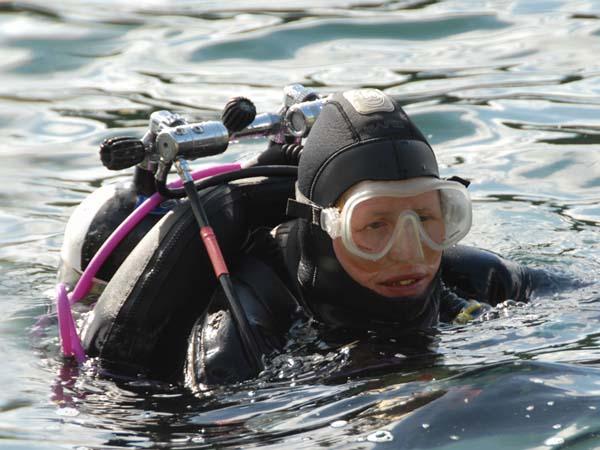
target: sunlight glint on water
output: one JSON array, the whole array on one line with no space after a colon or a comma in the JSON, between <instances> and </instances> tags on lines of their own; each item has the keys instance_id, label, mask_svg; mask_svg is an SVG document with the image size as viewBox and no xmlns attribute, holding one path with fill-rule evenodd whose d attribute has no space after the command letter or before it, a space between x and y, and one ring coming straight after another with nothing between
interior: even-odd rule
<instances>
[{"instance_id":1,"label":"sunlight glint on water","mask_svg":"<svg viewBox=\"0 0 600 450\"><path fill-rule=\"evenodd\" d=\"M4 181L0 196L0 348L4 359L0 373L0 448L210 448L214 447L311 448L322 445L338 448L563 448L588 448L600 445L598 418L600 409L598 324L600 320L600 150L600 6L590 1L495 0L474 5L472 1L340 1L270 2L143 1L73 1L0 4L0 172ZM153 110L169 109L198 118L216 118L229 96L242 95L252 98L260 111L277 110L284 85L297 81L325 92L368 85L405 96L405 106L435 147L444 176L460 175L471 180L475 225L466 243L494 250L520 262L557 273L574 282L536 295L531 305L503 305L485 321L461 327L442 327L436 355L415 362L398 354L396 366L382 374L329 377L352 358L353 350L282 355L260 380L215 389L201 399L177 387L138 380L118 383L97 375L93 362L79 369L61 361L54 317L44 315L51 302L64 225L76 205L98 186L128 179L130 175L110 173L99 164L96 147L108 135L141 135ZM262 148L259 142L233 148L219 159L230 161L243 152Z\"/></svg>"}]
</instances>

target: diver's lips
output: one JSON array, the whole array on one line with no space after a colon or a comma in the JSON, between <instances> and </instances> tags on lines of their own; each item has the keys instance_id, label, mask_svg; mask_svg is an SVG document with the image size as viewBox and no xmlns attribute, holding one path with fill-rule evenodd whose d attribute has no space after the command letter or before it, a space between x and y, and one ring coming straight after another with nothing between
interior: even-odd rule
<instances>
[{"instance_id":1,"label":"diver's lips","mask_svg":"<svg viewBox=\"0 0 600 450\"><path fill-rule=\"evenodd\" d=\"M428 283L428 279L424 274L407 274L400 277L393 277L376 283L379 293L383 295L397 297L417 295L423 292Z\"/></svg>"}]
</instances>

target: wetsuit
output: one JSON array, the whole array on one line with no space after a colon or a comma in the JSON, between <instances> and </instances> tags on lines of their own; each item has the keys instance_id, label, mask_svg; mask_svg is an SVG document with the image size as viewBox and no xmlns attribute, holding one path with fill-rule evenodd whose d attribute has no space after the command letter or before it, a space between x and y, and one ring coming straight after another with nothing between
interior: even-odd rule
<instances>
[{"instance_id":1,"label":"wetsuit","mask_svg":"<svg viewBox=\"0 0 600 450\"><path fill-rule=\"evenodd\" d=\"M297 321L316 320L331 336L342 337L348 342L364 336L366 332L383 332L386 336L403 334L417 330L431 332L439 322L451 322L474 299L492 306L509 299L526 302L532 291L542 280L543 274L507 260L492 252L466 246L457 246L444 253L439 275L434 282L422 313L409 323L400 317L377 321L375 313L365 317L365 309L352 310L351 305L361 303L361 298L340 290L335 297L309 297L315 291L303 287L296 274L301 260L299 236L300 221L292 221L280 225L271 233L266 229L257 230L245 247L245 254L236 266L234 282L250 322L260 337L263 350L267 356L275 354L284 347L290 327ZM196 388L208 385L235 382L255 376L223 297L222 291L218 288L212 299L208 310L194 325L189 343L186 377L189 386Z\"/></svg>"},{"instance_id":2,"label":"wetsuit","mask_svg":"<svg viewBox=\"0 0 600 450\"><path fill-rule=\"evenodd\" d=\"M394 298L383 296L359 284L343 269L333 251L332 240L320 223L323 208L337 207L336 202L350 188L363 181L394 181L421 178L440 179L436 157L427 140L394 99L375 89L349 91L333 95L325 105L308 137L299 162L296 200L288 201L288 214L300 218L280 225L272 234L255 232L244 258L251 258L250 267L263 266L265 277L255 281L246 276L240 290L254 289L257 301L247 296L248 317L263 338L265 354L281 348L282 332L289 328L297 313L312 318L329 327L346 330L349 337L367 330L428 330L437 325L440 318L450 322L467 306L470 298L493 305L509 298L522 301L528 298L532 284L529 272L489 252L461 247L449 248L443 255L443 261L435 277L423 293L410 297ZM250 372L237 364L244 360L242 347L221 298L218 293L207 314L196 323L188 354L188 374L199 384L219 383L247 377ZM287 287L286 293L280 292L275 300L263 286L279 284ZM276 314L269 312L281 298L285 306ZM235 355L236 364L232 365L228 354Z\"/></svg>"}]
</instances>

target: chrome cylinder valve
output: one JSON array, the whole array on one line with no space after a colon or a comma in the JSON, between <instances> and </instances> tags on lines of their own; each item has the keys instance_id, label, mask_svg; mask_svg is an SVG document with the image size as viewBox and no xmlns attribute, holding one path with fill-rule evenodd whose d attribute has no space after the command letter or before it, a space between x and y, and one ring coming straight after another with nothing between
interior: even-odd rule
<instances>
[{"instance_id":1,"label":"chrome cylinder valve","mask_svg":"<svg viewBox=\"0 0 600 450\"><path fill-rule=\"evenodd\" d=\"M162 163L171 163L176 157L180 157L190 160L222 153L226 150L229 142L229 131L220 121L207 121L199 123L182 125L172 128L167 128L159 133L156 140L156 146Z\"/></svg>"}]
</instances>

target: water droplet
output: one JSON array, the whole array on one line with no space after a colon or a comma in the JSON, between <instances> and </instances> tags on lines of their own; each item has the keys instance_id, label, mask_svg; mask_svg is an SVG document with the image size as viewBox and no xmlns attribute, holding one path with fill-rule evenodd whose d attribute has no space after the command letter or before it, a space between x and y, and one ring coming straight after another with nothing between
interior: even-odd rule
<instances>
[{"instance_id":1,"label":"water droplet","mask_svg":"<svg viewBox=\"0 0 600 450\"><path fill-rule=\"evenodd\" d=\"M469 403L469 399L468 398L464 398L464 403Z\"/></svg>"},{"instance_id":2,"label":"water droplet","mask_svg":"<svg viewBox=\"0 0 600 450\"><path fill-rule=\"evenodd\" d=\"M78 415L79 415L79 411L74 408L66 407L64 408L60 408L56 410L56 414L60 416L67 417L74 417Z\"/></svg>"},{"instance_id":3,"label":"water droplet","mask_svg":"<svg viewBox=\"0 0 600 450\"><path fill-rule=\"evenodd\" d=\"M532 405L530 405L526 407L526 410L529 411L533 411L535 407Z\"/></svg>"},{"instance_id":4,"label":"water droplet","mask_svg":"<svg viewBox=\"0 0 600 450\"><path fill-rule=\"evenodd\" d=\"M253 391L249 391L247 395L250 397L254 397L255 396L255 392Z\"/></svg>"},{"instance_id":5,"label":"water droplet","mask_svg":"<svg viewBox=\"0 0 600 450\"><path fill-rule=\"evenodd\" d=\"M460 439L459 436L455 435L452 435L448 437L452 440L455 440L456 441Z\"/></svg>"},{"instance_id":6,"label":"water droplet","mask_svg":"<svg viewBox=\"0 0 600 450\"><path fill-rule=\"evenodd\" d=\"M345 420L338 420L331 423L330 426L334 428L341 428L347 425L348 422Z\"/></svg>"},{"instance_id":7,"label":"water droplet","mask_svg":"<svg viewBox=\"0 0 600 450\"><path fill-rule=\"evenodd\" d=\"M595 410L598 409L594 406L589 406L589 409L591 410Z\"/></svg>"},{"instance_id":8,"label":"water droplet","mask_svg":"<svg viewBox=\"0 0 600 450\"><path fill-rule=\"evenodd\" d=\"M531 417L529 416L531 415L527 414L524 416L529 419Z\"/></svg>"},{"instance_id":9,"label":"water droplet","mask_svg":"<svg viewBox=\"0 0 600 450\"><path fill-rule=\"evenodd\" d=\"M560 424L556 424L551 428L556 429L557 429L557 430L562 428L562 425Z\"/></svg>"},{"instance_id":10,"label":"water droplet","mask_svg":"<svg viewBox=\"0 0 600 450\"><path fill-rule=\"evenodd\" d=\"M393 435L388 431L383 430L379 430L367 436L367 440L370 442L379 443L385 442L389 442L393 440Z\"/></svg>"},{"instance_id":11,"label":"water droplet","mask_svg":"<svg viewBox=\"0 0 600 450\"><path fill-rule=\"evenodd\" d=\"M552 437L544 441L544 445L549 446L560 445L564 444L565 440L563 438L559 437Z\"/></svg>"},{"instance_id":12,"label":"water droplet","mask_svg":"<svg viewBox=\"0 0 600 450\"><path fill-rule=\"evenodd\" d=\"M423 423L422 426L422 428L427 429L430 427L430 424L426 423Z\"/></svg>"},{"instance_id":13,"label":"water droplet","mask_svg":"<svg viewBox=\"0 0 600 450\"><path fill-rule=\"evenodd\" d=\"M531 378L530 381L537 384L543 384L544 382L545 381L539 378Z\"/></svg>"},{"instance_id":14,"label":"water droplet","mask_svg":"<svg viewBox=\"0 0 600 450\"><path fill-rule=\"evenodd\" d=\"M554 401L548 401L547 404L548 406L552 406L554 405Z\"/></svg>"}]
</instances>

